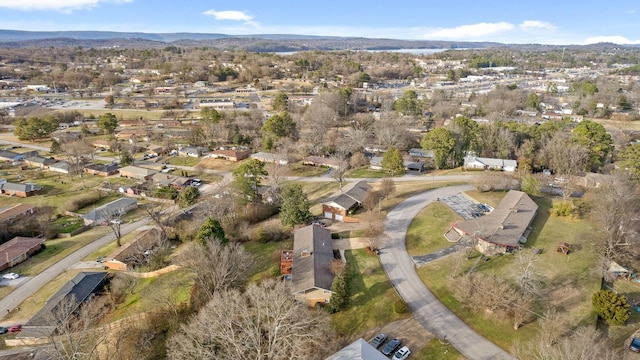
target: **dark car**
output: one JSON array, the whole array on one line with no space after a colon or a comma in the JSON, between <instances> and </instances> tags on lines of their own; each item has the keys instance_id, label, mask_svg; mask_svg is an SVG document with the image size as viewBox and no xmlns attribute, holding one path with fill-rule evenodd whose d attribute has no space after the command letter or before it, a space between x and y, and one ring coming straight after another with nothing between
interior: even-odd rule
<instances>
[{"instance_id":1,"label":"dark car","mask_svg":"<svg viewBox=\"0 0 640 360\"><path fill-rule=\"evenodd\" d=\"M395 338L386 344L382 351L382 354L389 356L395 352L400 346L401 345L401 341L399 339Z\"/></svg>"},{"instance_id":2,"label":"dark car","mask_svg":"<svg viewBox=\"0 0 640 360\"><path fill-rule=\"evenodd\" d=\"M18 324L19 325L14 325L8 328L8 332L12 333L16 333L21 331L22 330L22 326Z\"/></svg>"},{"instance_id":3,"label":"dark car","mask_svg":"<svg viewBox=\"0 0 640 360\"><path fill-rule=\"evenodd\" d=\"M0 327L0 334L4 334L8 332L8 328L4 327Z\"/></svg>"},{"instance_id":4,"label":"dark car","mask_svg":"<svg viewBox=\"0 0 640 360\"><path fill-rule=\"evenodd\" d=\"M634 352L640 352L640 338L638 338L634 337L631 342L628 349Z\"/></svg>"},{"instance_id":5,"label":"dark car","mask_svg":"<svg viewBox=\"0 0 640 360\"><path fill-rule=\"evenodd\" d=\"M381 333L376 336L370 341L370 344L377 349L378 348L387 340L387 335L383 333Z\"/></svg>"}]
</instances>

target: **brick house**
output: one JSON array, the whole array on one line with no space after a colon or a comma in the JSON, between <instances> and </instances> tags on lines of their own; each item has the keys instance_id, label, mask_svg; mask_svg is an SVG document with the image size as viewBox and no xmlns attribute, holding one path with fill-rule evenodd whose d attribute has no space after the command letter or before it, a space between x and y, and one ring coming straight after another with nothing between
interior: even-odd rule
<instances>
[{"instance_id":1,"label":"brick house","mask_svg":"<svg viewBox=\"0 0 640 360\"><path fill-rule=\"evenodd\" d=\"M43 238L21 237L14 237L14 238L0 245L0 271L1 271L14 266L24 261L29 257L41 249L45 239Z\"/></svg>"},{"instance_id":2,"label":"brick house","mask_svg":"<svg viewBox=\"0 0 640 360\"><path fill-rule=\"evenodd\" d=\"M0 193L6 195L11 196L15 196L25 198L30 196L34 196L38 194L42 191L42 187L34 183L18 183L2 182L0 185Z\"/></svg>"},{"instance_id":3,"label":"brick house","mask_svg":"<svg viewBox=\"0 0 640 360\"><path fill-rule=\"evenodd\" d=\"M348 184L332 195L325 201L322 204L322 216L329 219L340 221L348 221L348 215L350 211L354 211L358 208L361 207L367 193L372 188L364 181L361 181Z\"/></svg>"}]
</instances>

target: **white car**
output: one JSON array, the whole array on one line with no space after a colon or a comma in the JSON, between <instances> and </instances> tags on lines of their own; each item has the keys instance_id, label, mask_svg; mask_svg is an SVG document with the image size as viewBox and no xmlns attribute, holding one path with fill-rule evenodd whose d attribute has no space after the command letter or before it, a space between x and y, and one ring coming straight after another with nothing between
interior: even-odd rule
<instances>
[{"instance_id":1,"label":"white car","mask_svg":"<svg viewBox=\"0 0 640 360\"><path fill-rule=\"evenodd\" d=\"M408 358L411 354L411 352L407 346L404 346L395 353L392 359L395 360L404 360Z\"/></svg>"},{"instance_id":2,"label":"white car","mask_svg":"<svg viewBox=\"0 0 640 360\"><path fill-rule=\"evenodd\" d=\"M19 278L19 275L16 273L9 273L2 275L2 279L7 280L13 280Z\"/></svg>"}]
</instances>

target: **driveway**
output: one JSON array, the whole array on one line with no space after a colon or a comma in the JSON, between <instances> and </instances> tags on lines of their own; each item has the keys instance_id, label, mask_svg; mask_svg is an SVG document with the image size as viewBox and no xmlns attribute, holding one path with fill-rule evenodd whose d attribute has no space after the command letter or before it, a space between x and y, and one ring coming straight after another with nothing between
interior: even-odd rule
<instances>
[{"instance_id":1,"label":"driveway","mask_svg":"<svg viewBox=\"0 0 640 360\"><path fill-rule=\"evenodd\" d=\"M109 232L108 234L79 249L61 260L39 274L29 279L19 286L9 294L0 300L0 315L4 315L18 306L42 287L64 271L75 265L88 255L115 240L114 232ZM144 217L143 219L132 223L123 224L121 228L122 237L123 236L147 224L150 220Z\"/></svg>"},{"instance_id":2,"label":"driveway","mask_svg":"<svg viewBox=\"0 0 640 360\"><path fill-rule=\"evenodd\" d=\"M380 252L380 260L389 278L396 290L412 310L414 316L424 328L438 336L445 337L462 354L466 357L473 360L479 360L516 359L508 353L475 332L445 306L428 290L415 271L414 263L406 250L405 243L406 232L412 220L418 213L422 209L430 203L438 199L454 195L474 188L468 185L462 185L431 190L412 197L404 201L389 212L385 224L385 232L387 239Z\"/></svg>"}]
</instances>

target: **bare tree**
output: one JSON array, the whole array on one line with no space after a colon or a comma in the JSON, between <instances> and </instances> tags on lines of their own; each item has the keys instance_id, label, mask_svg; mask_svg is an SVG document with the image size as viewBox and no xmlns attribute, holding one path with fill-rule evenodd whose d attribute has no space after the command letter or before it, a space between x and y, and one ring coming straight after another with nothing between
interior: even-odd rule
<instances>
[{"instance_id":1,"label":"bare tree","mask_svg":"<svg viewBox=\"0 0 640 360\"><path fill-rule=\"evenodd\" d=\"M598 251L604 259L603 264L607 269L611 261L621 260L629 256L633 246L639 242L640 224L640 187L625 174L618 174L611 178L610 182L603 184L596 192L597 204L594 208L592 214L593 218L600 228L600 236L597 245Z\"/></svg>"},{"instance_id":2,"label":"bare tree","mask_svg":"<svg viewBox=\"0 0 640 360\"><path fill-rule=\"evenodd\" d=\"M121 241L122 237L121 228L122 221L121 218L124 214L119 211L113 211L103 210L100 214L106 223L112 231L116 239L116 243L118 247L122 246Z\"/></svg>"},{"instance_id":3,"label":"bare tree","mask_svg":"<svg viewBox=\"0 0 640 360\"><path fill-rule=\"evenodd\" d=\"M620 348L611 345L609 340L594 328L585 326L577 329L572 335L564 338L555 345L551 346L546 345L540 338L535 338L527 343L521 344L514 349L518 358L525 360L531 359L540 360L562 360L569 359L592 360L612 360L621 358Z\"/></svg>"},{"instance_id":4,"label":"bare tree","mask_svg":"<svg viewBox=\"0 0 640 360\"><path fill-rule=\"evenodd\" d=\"M85 161L89 158L93 158L94 151L93 147L83 140L74 140L70 141L65 141L60 143L61 150L68 162L70 166L69 173L71 177L75 174L79 174L81 178L83 176L82 167Z\"/></svg>"},{"instance_id":5,"label":"bare tree","mask_svg":"<svg viewBox=\"0 0 640 360\"><path fill-rule=\"evenodd\" d=\"M534 297L538 296L540 293L543 280L541 274L541 270L539 264L539 257L532 249L523 249L518 251L515 257L514 268L513 275L521 291Z\"/></svg>"},{"instance_id":6,"label":"bare tree","mask_svg":"<svg viewBox=\"0 0 640 360\"><path fill-rule=\"evenodd\" d=\"M187 244L185 249L180 255L178 259L178 264L194 272L200 289L210 298L217 292L242 283L248 271L253 266L253 259L251 255L245 251L243 246L239 243L233 242L225 246L218 241L208 241L205 246L195 242Z\"/></svg>"},{"instance_id":7,"label":"bare tree","mask_svg":"<svg viewBox=\"0 0 640 360\"><path fill-rule=\"evenodd\" d=\"M331 168L330 173L333 179L335 179L339 184L341 191L343 186L345 174L349 168L349 163L347 157L346 151L337 150L331 157L336 163L335 167Z\"/></svg>"},{"instance_id":8,"label":"bare tree","mask_svg":"<svg viewBox=\"0 0 640 360\"><path fill-rule=\"evenodd\" d=\"M543 141L542 153L547 165L556 174L564 179L561 184L563 189L563 196L566 200L575 190L575 177L579 174L584 171L589 161L589 150L580 144L572 143L563 137L562 133L557 133L551 138Z\"/></svg>"},{"instance_id":9,"label":"bare tree","mask_svg":"<svg viewBox=\"0 0 640 360\"><path fill-rule=\"evenodd\" d=\"M380 193L384 198L389 199L389 196L395 192L396 188L395 183L393 179L389 177L386 177L382 179Z\"/></svg>"},{"instance_id":10,"label":"bare tree","mask_svg":"<svg viewBox=\"0 0 640 360\"><path fill-rule=\"evenodd\" d=\"M303 305L295 301L285 283L274 280L268 280L257 285L252 283L243 294L238 289L228 289L215 292L208 303L168 341L168 358L178 360L185 359L218 359L222 356L228 359L269 359L273 360L286 359L320 359L328 349L328 342L331 337L326 314L308 309Z\"/></svg>"}]
</instances>

